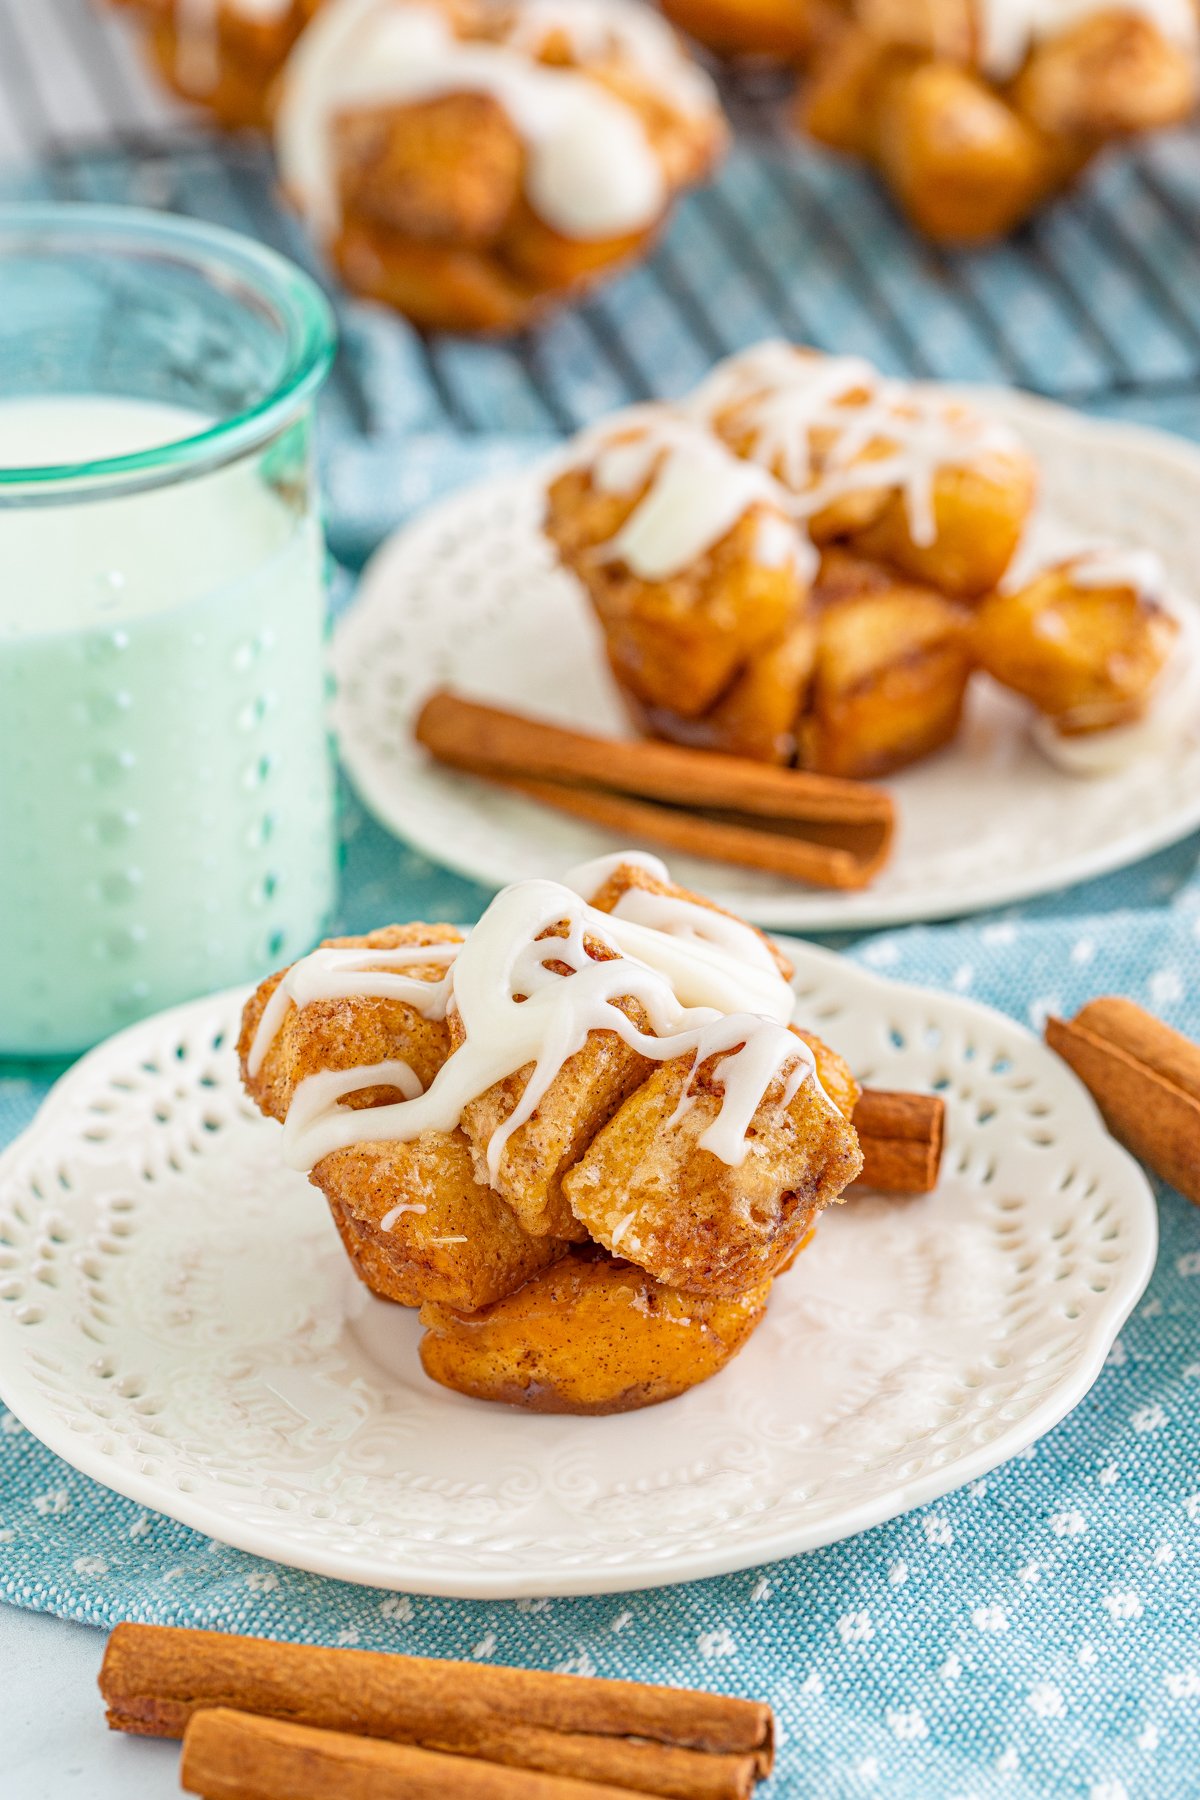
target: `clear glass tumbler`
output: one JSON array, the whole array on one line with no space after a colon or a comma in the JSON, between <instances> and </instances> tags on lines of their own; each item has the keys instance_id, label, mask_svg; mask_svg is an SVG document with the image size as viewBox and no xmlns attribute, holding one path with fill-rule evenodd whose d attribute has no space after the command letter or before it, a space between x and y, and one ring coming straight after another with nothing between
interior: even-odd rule
<instances>
[{"instance_id":1,"label":"clear glass tumbler","mask_svg":"<svg viewBox=\"0 0 1200 1800\"><path fill-rule=\"evenodd\" d=\"M332 774L325 722L326 575L312 448L313 402L335 348L331 313L317 288L285 260L232 234L164 214L68 206L0 208L0 1054L43 1055L76 1051L154 1009L252 977L312 944L332 905L335 866Z\"/></svg>"}]
</instances>

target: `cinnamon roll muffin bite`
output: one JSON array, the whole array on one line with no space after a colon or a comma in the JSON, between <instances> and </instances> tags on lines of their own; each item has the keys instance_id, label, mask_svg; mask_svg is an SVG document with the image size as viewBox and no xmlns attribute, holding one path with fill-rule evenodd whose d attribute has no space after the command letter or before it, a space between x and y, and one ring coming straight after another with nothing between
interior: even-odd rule
<instances>
[{"instance_id":1,"label":"cinnamon roll muffin bite","mask_svg":"<svg viewBox=\"0 0 1200 1800\"><path fill-rule=\"evenodd\" d=\"M581 440L547 493L546 529L564 562L583 579L605 632L608 655L616 678L633 703L653 716L662 708L685 718L700 718L721 697L746 661L781 640L803 615L814 558L806 541L787 516L786 495L772 474L741 459L696 421L666 406L643 406L617 415Z\"/></svg>"},{"instance_id":2,"label":"cinnamon roll muffin bite","mask_svg":"<svg viewBox=\"0 0 1200 1800\"><path fill-rule=\"evenodd\" d=\"M432 1378L467 1394L544 1410L606 1413L667 1399L724 1368L763 1316L772 1280L789 1268L810 1239L818 1217L860 1173L863 1160L852 1118L859 1091L845 1063L817 1039L795 1029L786 962L761 933L673 883L657 860L627 854L578 870L563 883L528 881L503 890L465 937L448 927L404 926L326 946L262 986L246 1007L240 1046L246 1089L264 1112L284 1123L284 1157L322 1189L357 1273L380 1296L422 1308L424 1366Z\"/></svg>"},{"instance_id":3,"label":"cinnamon roll muffin bite","mask_svg":"<svg viewBox=\"0 0 1200 1800\"><path fill-rule=\"evenodd\" d=\"M583 435L547 491L545 528L563 563L583 584L604 631L610 666L637 725L646 732L690 745L839 775L874 776L897 769L945 745L957 731L973 662L967 608L997 585L1013 557L1031 510L1036 482L1033 463L1013 433L937 392L883 378L861 359L828 357L784 343L767 343L729 359L678 406L634 409Z\"/></svg>"},{"instance_id":4,"label":"cinnamon roll muffin bite","mask_svg":"<svg viewBox=\"0 0 1200 1800\"><path fill-rule=\"evenodd\" d=\"M281 90L275 136L283 187L353 289L394 306L419 325L469 331L516 329L554 300L583 288L650 244L680 190L706 176L725 144L725 126L714 89L665 21L636 0L328 0L289 61Z\"/></svg>"},{"instance_id":5,"label":"cinnamon roll muffin bite","mask_svg":"<svg viewBox=\"0 0 1200 1800\"><path fill-rule=\"evenodd\" d=\"M111 0L135 19L144 36L148 57L163 80L183 98L202 106L224 126L265 128L269 124L277 79L295 42L322 0Z\"/></svg>"},{"instance_id":6,"label":"cinnamon roll muffin bite","mask_svg":"<svg viewBox=\"0 0 1200 1800\"><path fill-rule=\"evenodd\" d=\"M543 528L596 611L616 683L639 730L687 745L848 778L875 778L903 769L954 742L974 678L987 676L1029 702L1033 742L1055 763L1077 774L1103 774L1189 730L1200 713L1200 624L1169 597L1159 560L1144 548L1093 542L1033 576L1010 576L1018 550L1026 567L1037 486L1036 463L1013 429L932 385L884 378L866 362L770 341L729 358L677 405L634 408L582 433L547 486Z\"/></svg>"},{"instance_id":7,"label":"cinnamon roll muffin bite","mask_svg":"<svg viewBox=\"0 0 1200 1800\"><path fill-rule=\"evenodd\" d=\"M333 1097L347 1113L395 1104L430 1084L451 1053L446 1014L449 970L463 939L452 926L415 924L382 929L359 938L336 939L261 985L245 1009L239 1050L247 1092L267 1117L299 1127L306 1110ZM463 1131L431 1130L410 1141L335 1145L309 1171L325 1198L357 1274L379 1296L415 1307L428 1298L469 1310L490 1303L563 1254L566 1242L527 1233L497 1194L475 1176L470 1142ZM365 1085L358 1072L371 1066L377 1078Z\"/></svg>"},{"instance_id":8,"label":"cinnamon roll muffin bite","mask_svg":"<svg viewBox=\"0 0 1200 1800\"><path fill-rule=\"evenodd\" d=\"M1200 27L1194 0L901 0L851 0L840 28L826 36L797 116L816 139L873 162L913 225L936 241L979 242L1009 233L1110 143L1184 119L1197 103Z\"/></svg>"}]
</instances>

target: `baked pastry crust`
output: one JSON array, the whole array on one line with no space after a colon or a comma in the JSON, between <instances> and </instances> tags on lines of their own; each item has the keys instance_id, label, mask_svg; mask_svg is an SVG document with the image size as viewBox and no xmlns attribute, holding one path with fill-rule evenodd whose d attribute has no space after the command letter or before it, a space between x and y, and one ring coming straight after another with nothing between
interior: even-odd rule
<instances>
[{"instance_id":1,"label":"baked pastry crust","mask_svg":"<svg viewBox=\"0 0 1200 1800\"><path fill-rule=\"evenodd\" d=\"M411 1308L433 1301L470 1312L494 1303L566 1254L566 1240L525 1232L515 1214L492 1188L476 1178L470 1144L464 1132L426 1133L412 1143L374 1143L370 1141L330 1154L313 1169L311 1180L321 1189L358 1276L377 1295Z\"/></svg>"},{"instance_id":2,"label":"baked pastry crust","mask_svg":"<svg viewBox=\"0 0 1200 1800\"><path fill-rule=\"evenodd\" d=\"M615 1255L628 1257L665 1285L712 1297L734 1297L787 1266L820 1212L856 1177L862 1161L852 1126L806 1081L788 1101L782 1077L770 1086L748 1129L749 1152L740 1166L724 1164L699 1144L719 1110L717 1064L682 1059L657 1067L598 1135L564 1180L564 1192L593 1239Z\"/></svg>"},{"instance_id":3,"label":"baked pastry crust","mask_svg":"<svg viewBox=\"0 0 1200 1800\"><path fill-rule=\"evenodd\" d=\"M914 227L937 242L980 243L1007 234L1074 178L1104 146L1132 134L1177 123L1196 104L1199 36L1192 0L1180 0L1176 33L1161 28L1167 14L1130 0L1096 4L1065 23L1030 11L1027 22L1003 15L1004 0L856 0L816 54L811 83L798 104L798 121L815 139L873 162Z\"/></svg>"},{"instance_id":4,"label":"baked pastry crust","mask_svg":"<svg viewBox=\"0 0 1200 1800\"><path fill-rule=\"evenodd\" d=\"M396 307L420 326L468 331L510 331L525 325L549 304L576 293L642 250L654 238L679 190L705 177L724 148L726 131L715 92L664 21L631 0L327 0L284 75L276 135L283 185L353 289Z\"/></svg>"},{"instance_id":5,"label":"baked pastry crust","mask_svg":"<svg viewBox=\"0 0 1200 1800\"><path fill-rule=\"evenodd\" d=\"M676 408L638 408L583 436L548 490L544 526L564 565L582 581L603 629L609 665L639 729L688 745L844 776L871 777L897 770L939 749L957 733L974 661L968 609L999 584L1023 535L1036 492L1036 467L1017 439L948 396L884 379L866 363L777 343L758 346L722 364ZM748 472L757 477L722 511Z\"/></svg>"},{"instance_id":6,"label":"baked pastry crust","mask_svg":"<svg viewBox=\"0 0 1200 1800\"><path fill-rule=\"evenodd\" d=\"M572 1254L502 1301L471 1315L431 1302L420 1313L426 1332L419 1351L426 1373L440 1384L477 1399L502 1402L538 1412L609 1415L669 1401L720 1372L739 1351L765 1315L770 1285L767 1281L733 1298L713 1299L664 1286L633 1264L603 1256Z\"/></svg>"},{"instance_id":7,"label":"baked pastry crust","mask_svg":"<svg viewBox=\"0 0 1200 1800\"><path fill-rule=\"evenodd\" d=\"M364 1142L321 1158L310 1171L310 1180L322 1191L357 1274L377 1295L411 1307L430 1299L470 1309L493 1302L565 1252L566 1244L545 1233L528 1234L499 1194L476 1178L469 1140L463 1131L427 1133L411 1143ZM427 1017L399 998L359 993L289 1005L259 1062L252 1066L252 1053L270 1003L289 971L282 971L261 984L245 1008L238 1048L246 1091L267 1117L285 1122L298 1089L310 1077L390 1062L404 1062L426 1089L450 1055L452 1035L444 1019ZM462 943L464 935L453 926L416 924L383 928L360 937L330 939L322 949L386 952ZM379 1084L348 1091L342 1103L349 1109L371 1109L403 1098L397 1088ZM393 962L393 972L432 986L444 975L444 964Z\"/></svg>"},{"instance_id":8,"label":"baked pastry crust","mask_svg":"<svg viewBox=\"0 0 1200 1800\"><path fill-rule=\"evenodd\" d=\"M673 883L656 860L628 857L577 872L575 889L534 882L503 891L467 940L451 926L399 926L332 943L262 985L246 1006L239 1045L246 1091L266 1115L284 1122L284 1154L321 1189L356 1273L377 1295L422 1309L426 1372L460 1392L544 1410L606 1412L663 1401L722 1369L762 1317L771 1283L808 1243L817 1217L863 1167L852 1117L859 1091L845 1063L815 1037L783 1028L792 1006L788 963L763 934Z\"/></svg>"},{"instance_id":9,"label":"baked pastry crust","mask_svg":"<svg viewBox=\"0 0 1200 1800\"><path fill-rule=\"evenodd\" d=\"M1064 736L1081 736L1125 725L1141 717L1178 639L1179 623L1154 596L1114 568L1112 578L1089 579L1087 559L1066 559L1018 587L993 594L982 605L972 624L973 652L980 665L998 682L1032 702Z\"/></svg>"}]
</instances>

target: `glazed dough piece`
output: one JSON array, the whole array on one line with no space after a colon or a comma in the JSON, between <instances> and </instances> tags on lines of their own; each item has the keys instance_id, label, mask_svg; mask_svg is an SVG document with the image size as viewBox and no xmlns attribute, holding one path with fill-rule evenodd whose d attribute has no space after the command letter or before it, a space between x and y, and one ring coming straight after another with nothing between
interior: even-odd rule
<instances>
[{"instance_id":1,"label":"glazed dough piece","mask_svg":"<svg viewBox=\"0 0 1200 1800\"><path fill-rule=\"evenodd\" d=\"M414 1307L429 1298L468 1308L488 1304L564 1253L565 1245L548 1236L529 1237L499 1195L475 1178L468 1140L462 1132L430 1133L408 1144L372 1143L364 1130L364 1142L321 1159L309 1177L323 1193L359 1276L379 1295ZM396 996L356 993L289 1004L269 1039L264 1039L264 1014L291 972L285 969L262 984L245 1007L238 1047L246 1091L266 1116L284 1122L300 1085L312 1077L382 1063L405 1064L420 1088L427 1087L450 1053L450 1032L436 1005L432 1018ZM431 996L446 973L445 961L396 961L396 952L462 943L462 933L450 926L414 924L384 928L362 937L329 940L322 950L382 952L358 962L429 986ZM404 1097L397 1087L376 1085L348 1093L342 1105L369 1110Z\"/></svg>"},{"instance_id":2,"label":"glazed dough piece","mask_svg":"<svg viewBox=\"0 0 1200 1800\"><path fill-rule=\"evenodd\" d=\"M405 312L419 324L463 330L513 330L552 299L577 289L649 243L678 189L705 176L725 143L725 128L713 88L663 20L633 0L328 0L287 66L276 133L283 184L352 286Z\"/></svg>"},{"instance_id":3,"label":"glazed dough piece","mask_svg":"<svg viewBox=\"0 0 1200 1800\"><path fill-rule=\"evenodd\" d=\"M977 74L948 63L930 62L882 71L875 87L873 152L881 172L917 230L936 240L964 243L985 242L1011 232L1058 185L1062 163L1042 136Z\"/></svg>"},{"instance_id":4,"label":"glazed dough piece","mask_svg":"<svg viewBox=\"0 0 1200 1800\"><path fill-rule=\"evenodd\" d=\"M321 0L112 0L114 4L134 15L145 34L147 51L161 78L187 101L204 106L223 126L266 128L270 122L276 82L291 49Z\"/></svg>"},{"instance_id":5,"label":"glazed dough piece","mask_svg":"<svg viewBox=\"0 0 1200 1800\"><path fill-rule=\"evenodd\" d=\"M426 1016L403 998L358 993L315 999L300 1007L290 1000L268 1043L258 1038L264 1015L292 970L284 969L263 982L245 1006L237 1048L246 1092L265 1115L282 1123L298 1085L312 1074L398 1060L408 1064L422 1087L426 1087L449 1054L450 1040L442 1006L433 1006L434 1016ZM431 996L446 973L448 961L415 958L409 963L395 960L396 952L462 944L464 934L452 925L415 923L380 928L363 936L326 939L320 949L339 951L376 951L384 953L375 966L429 986ZM347 1106L380 1104L378 1088L347 1097Z\"/></svg>"},{"instance_id":6,"label":"glazed dough piece","mask_svg":"<svg viewBox=\"0 0 1200 1800\"><path fill-rule=\"evenodd\" d=\"M711 1058L696 1068L691 1058L683 1058L658 1066L598 1136L562 1185L568 1200L593 1239L614 1254L635 1262L660 1282L709 1296L734 1297L785 1268L821 1210L837 1200L862 1166L856 1133L812 1077L802 1081L788 1101L783 1077L772 1083L752 1118L743 1162L732 1166L700 1146L699 1140L718 1114L722 1087L721 1058Z\"/></svg>"},{"instance_id":7,"label":"glazed dough piece","mask_svg":"<svg viewBox=\"0 0 1200 1800\"><path fill-rule=\"evenodd\" d=\"M412 1308L431 1301L471 1312L496 1302L566 1253L566 1241L527 1233L500 1195L476 1178L469 1140L460 1129L451 1133L430 1132L409 1143L364 1143L329 1155L314 1167L310 1180L322 1190L357 1275L378 1295Z\"/></svg>"},{"instance_id":8,"label":"glazed dough piece","mask_svg":"<svg viewBox=\"0 0 1200 1800\"><path fill-rule=\"evenodd\" d=\"M1012 433L949 397L885 379L862 358L830 357L783 342L767 342L720 363L688 404L737 455L763 465L783 487L817 546L841 542L860 556L886 561L948 594L967 597L987 592L1000 580L1015 550L1032 505L1036 479L1032 460Z\"/></svg>"},{"instance_id":9,"label":"glazed dough piece","mask_svg":"<svg viewBox=\"0 0 1200 1800\"><path fill-rule=\"evenodd\" d=\"M1009 232L1066 183L1109 141L1182 120L1196 103L1199 38L1195 0L991 0L858 0L843 30L829 38L798 116L804 128L821 141L874 161L916 228L939 241L980 242Z\"/></svg>"},{"instance_id":10,"label":"glazed dough piece","mask_svg":"<svg viewBox=\"0 0 1200 1800\"><path fill-rule=\"evenodd\" d=\"M981 666L999 682L1030 700L1066 737L1086 735L1129 723L1143 715L1179 636L1179 622L1139 580L1130 557L1109 564L1084 556L1047 568L1024 586L994 594L983 603L973 623L973 650Z\"/></svg>"},{"instance_id":11,"label":"glazed dough piece","mask_svg":"<svg viewBox=\"0 0 1200 1800\"><path fill-rule=\"evenodd\" d=\"M472 1397L543 1412L593 1414L624 1412L669 1400L717 1374L734 1357L764 1316L770 1283L766 1281L733 1298L706 1297L662 1285L636 1266L603 1256L569 1256L507 1298L472 1315L441 1305L427 1305L420 1316L427 1330L421 1345L421 1363L432 1380Z\"/></svg>"},{"instance_id":12,"label":"glazed dough piece","mask_svg":"<svg viewBox=\"0 0 1200 1800\"><path fill-rule=\"evenodd\" d=\"M1197 89L1195 42L1190 50L1181 42L1164 36L1152 17L1116 4L1080 18L1065 30L1034 45L1010 92L1017 111L1051 139L1092 143L1170 125L1186 117L1195 104ZM1169 10L1186 17L1188 0Z\"/></svg>"},{"instance_id":13,"label":"glazed dough piece","mask_svg":"<svg viewBox=\"0 0 1200 1800\"><path fill-rule=\"evenodd\" d=\"M807 604L808 544L786 514L786 496L774 481L724 448L710 432L665 408L646 407L618 416L597 436L583 440L574 463L549 486L545 527L563 562L585 585L604 629L610 662L618 682L638 704L692 718L702 715L725 691L748 660L767 649L802 618Z\"/></svg>"},{"instance_id":14,"label":"glazed dough piece","mask_svg":"<svg viewBox=\"0 0 1200 1800\"><path fill-rule=\"evenodd\" d=\"M489 1088L463 1110L462 1128L471 1146L478 1179L491 1182L530 1234L582 1241L587 1236L563 1195L563 1177L648 1071L651 1063L612 1031L592 1031L583 1047L564 1062L529 1119L508 1136L494 1174L490 1176L487 1158L492 1137L517 1108L535 1069L531 1063ZM584 940L587 953L594 961L612 960L616 954L590 936ZM624 1002L621 1009L645 1032L650 1022L633 1002ZM462 1027L455 1013L450 1022L453 1042L462 1042ZM554 967L552 934L546 941L548 963ZM572 980L572 971L563 963L561 979Z\"/></svg>"}]
</instances>

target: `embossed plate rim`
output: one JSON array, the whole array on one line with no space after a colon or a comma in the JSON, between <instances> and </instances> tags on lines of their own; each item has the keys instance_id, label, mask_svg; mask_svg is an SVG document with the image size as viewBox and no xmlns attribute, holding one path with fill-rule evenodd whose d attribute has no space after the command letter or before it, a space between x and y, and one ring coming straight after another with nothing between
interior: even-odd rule
<instances>
[{"instance_id":1,"label":"embossed plate rim","mask_svg":"<svg viewBox=\"0 0 1200 1800\"><path fill-rule=\"evenodd\" d=\"M334 696L332 718L344 766L363 804L385 828L444 866L485 885L502 886L528 867L531 839L584 828L530 802L503 794L503 804L521 809L504 851L434 825L435 807L414 809L405 796L428 780L417 758L396 767L374 748L356 706L346 701L344 685L377 649L410 563L449 530L461 538L475 516L509 496L525 501L563 454L559 451L518 473L492 477L440 499L390 536L368 562L354 600L336 624L331 655L340 690ZM957 877L936 866L929 882L888 893L886 879L863 892L842 894L802 888L783 895L751 872L698 861L683 877L758 924L785 930L866 929L956 916L1027 900L1126 867L1179 841L1200 825L1200 780L1187 798L1147 821L1130 801L1130 826L1119 834L1045 859L1039 845L1014 845L1010 874ZM1115 470L1133 456L1142 464L1165 464L1194 485L1200 507L1200 448L1163 430L1092 417L1036 396L991 385L931 384L943 395L958 396L1015 424L1056 437L1062 457L1070 456L1073 444L1111 456ZM497 793L472 778L438 768L428 779L473 787L478 811ZM1121 774L1094 784L1076 779L1063 787L1064 796L1132 779ZM610 834L597 834L595 843L560 860L561 866L609 846ZM1200 588L1181 597L1200 607ZM421 691L436 684L432 670ZM730 878L739 882L735 893L725 887ZM933 764L954 756L953 747Z\"/></svg>"},{"instance_id":2,"label":"embossed plate rim","mask_svg":"<svg viewBox=\"0 0 1200 1800\"><path fill-rule=\"evenodd\" d=\"M842 1540L932 1501L997 1467L1058 1424L1090 1390L1122 1325L1144 1291L1154 1266L1157 1246L1157 1208L1151 1188L1134 1160L1108 1136L1091 1098L1073 1074L1025 1026L992 1008L962 997L894 981L806 943L783 939L796 962L798 990L823 984L839 993L843 1006L864 1002L878 1013L889 1002L893 1018L918 1001L925 1022L1001 1032L1034 1057L1040 1090L1065 1109L1066 1143L1084 1145L1091 1165L1123 1193L1130 1233L1110 1286L1080 1328L1080 1347L1068 1371L996 1438L842 1509L808 1527L729 1533L726 1546L655 1557L642 1543L620 1558L598 1546L593 1566L543 1572L528 1568L429 1572L430 1546L416 1539L388 1561L370 1541L352 1556L288 1540L286 1515L267 1527L226 1512L219 1501L173 1489L165 1480L118 1464L56 1416L27 1367L29 1327L15 1324L11 1307L0 1309L0 1397L26 1428L77 1470L128 1498L235 1548L318 1574L389 1589L471 1599L620 1592L725 1574ZM232 1018L245 990L236 990L171 1009L122 1032L88 1054L55 1084L31 1126L0 1157L0 1195L16 1167L39 1141L52 1136L74 1102L106 1065L120 1062L122 1052L153 1042L178 1018L181 1038L191 1018ZM513 1411L512 1429L519 1433L529 1418ZM717 1380L737 1381L737 1362ZM668 1424L670 1402L660 1417Z\"/></svg>"}]
</instances>

